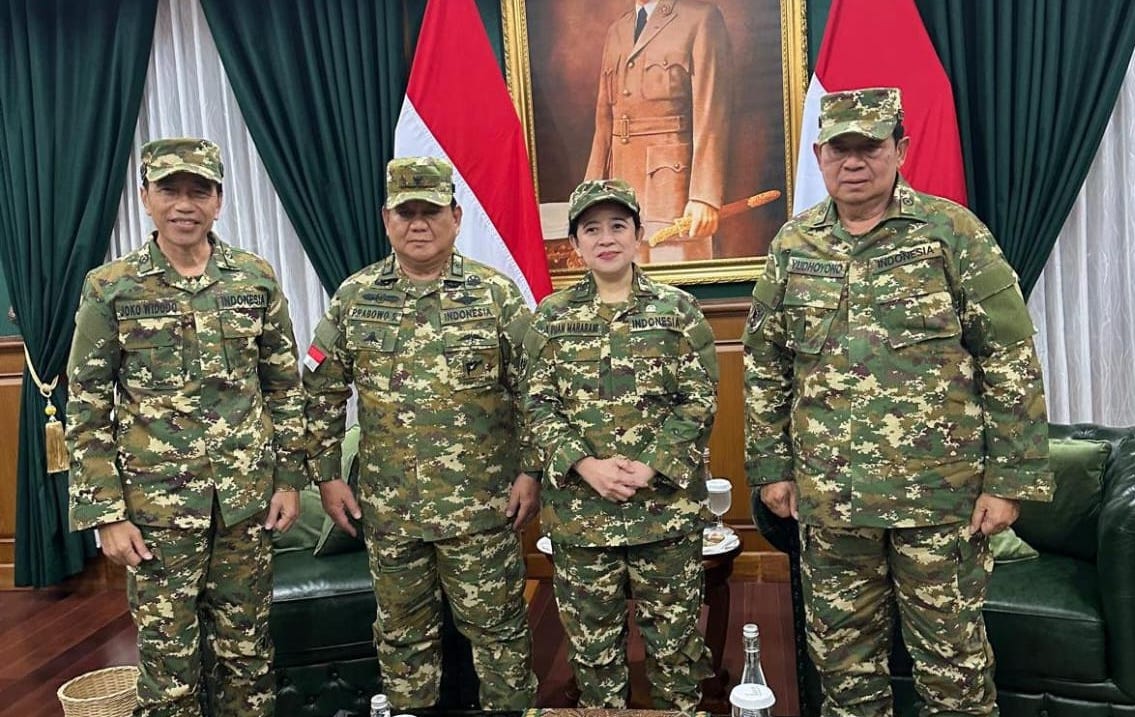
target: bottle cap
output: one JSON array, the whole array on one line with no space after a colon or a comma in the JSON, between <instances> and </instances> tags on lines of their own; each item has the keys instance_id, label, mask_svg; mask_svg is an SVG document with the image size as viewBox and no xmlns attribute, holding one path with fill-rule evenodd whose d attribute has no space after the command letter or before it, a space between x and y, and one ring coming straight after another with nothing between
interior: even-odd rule
<instances>
[{"instance_id":1,"label":"bottle cap","mask_svg":"<svg viewBox=\"0 0 1135 717\"><path fill-rule=\"evenodd\" d=\"M743 626L743 637L748 638L759 637L759 631L758 626L754 623L748 623Z\"/></svg>"},{"instance_id":2,"label":"bottle cap","mask_svg":"<svg viewBox=\"0 0 1135 717\"><path fill-rule=\"evenodd\" d=\"M730 705L745 710L759 710L771 708L775 703L775 696L771 689L763 684L746 683L735 686L730 694Z\"/></svg>"},{"instance_id":3,"label":"bottle cap","mask_svg":"<svg viewBox=\"0 0 1135 717\"><path fill-rule=\"evenodd\" d=\"M389 706L388 700L385 694L380 693L372 696L370 703L372 709L378 708L383 710Z\"/></svg>"}]
</instances>

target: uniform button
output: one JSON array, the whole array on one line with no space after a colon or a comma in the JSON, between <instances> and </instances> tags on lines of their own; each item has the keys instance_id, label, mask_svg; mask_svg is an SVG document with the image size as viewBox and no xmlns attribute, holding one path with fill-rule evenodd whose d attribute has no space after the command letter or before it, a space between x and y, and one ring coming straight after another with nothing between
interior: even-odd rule
<instances>
[{"instance_id":1,"label":"uniform button","mask_svg":"<svg viewBox=\"0 0 1135 717\"><path fill-rule=\"evenodd\" d=\"M330 677L333 679L337 679L339 678L339 674L338 670L334 669L333 668L330 672Z\"/></svg>"},{"instance_id":2,"label":"uniform button","mask_svg":"<svg viewBox=\"0 0 1135 717\"><path fill-rule=\"evenodd\" d=\"M629 96L631 95L631 91L628 89L624 89L622 93L625 96Z\"/></svg>"},{"instance_id":3,"label":"uniform button","mask_svg":"<svg viewBox=\"0 0 1135 717\"><path fill-rule=\"evenodd\" d=\"M663 67L667 67L668 65L668 60L663 59L662 65Z\"/></svg>"},{"instance_id":4,"label":"uniform button","mask_svg":"<svg viewBox=\"0 0 1135 717\"><path fill-rule=\"evenodd\" d=\"M628 66L629 68L633 68L635 65L635 64L634 60L632 60L628 62Z\"/></svg>"}]
</instances>

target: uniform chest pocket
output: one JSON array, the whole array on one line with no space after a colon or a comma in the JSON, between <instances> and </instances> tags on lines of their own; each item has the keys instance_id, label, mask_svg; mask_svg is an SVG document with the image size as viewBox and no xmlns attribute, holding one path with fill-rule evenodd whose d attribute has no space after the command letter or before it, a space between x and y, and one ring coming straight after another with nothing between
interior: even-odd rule
<instances>
[{"instance_id":1,"label":"uniform chest pocket","mask_svg":"<svg viewBox=\"0 0 1135 717\"><path fill-rule=\"evenodd\" d=\"M498 384L500 380L500 345L494 326L490 327L463 327L445 336L445 358L451 384L457 390L481 388Z\"/></svg>"},{"instance_id":2,"label":"uniform chest pocket","mask_svg":"<svg viewBox=\"0 0 1135 717\"><path fill-rule=\"evenodd\" d=\"M230 375L234 377L244 376L256 371L259 365L260 345L259 338L263 332L263 310L254 308L220 310L220 320L226 366Z\"/></svg>"},{"instance_id":3,"label":"uniform chest pocket","mask_svg":"<svg viewBox=\"0 0 1135 717\"><path fill-rule=\"evenodd\" d=\"M642 94L644 98L653 100L682 99L690 96L690 75L688 61L684 54L671 52L643 56Z\"/></svg>"},{"instance_id":4,"label":"uniform chest pocket","mask_svg":"<svg viewBox=\"0 0 1135 717\"><path fill-rule=\"evenodd\" d=\"M120 320L118 325L119 339L122 349L120 376L125 385L138 388L166 390L181 388L185 381L183 322L192 319L190 314Z\"/></svg>"},{"instance_id":5,"label":"uniform chest pocket","mask_svg":"<svg viewBox=\"0 0 1135 717\"><path fill-rule=\"evenodd\" d=\"M598 399L601 389L601 350L598 340L594 337L585 338L578 342L571 337L567 337L567 341L559 340L556 351L556 381L558 394L567 402L585 402Z\"/></svg>"},{"instance_id":6,"label":"uniform chest pocket","mask_svg":"<svg viewBox=\"0 0 1135 717\"><path fill-rule=\"evenodd\" d=\"M783 304L787 325L787 344L789 349L801 354L819 354L827 342L833 322L839 308L844 286L843 278L831 278L791 273L787 281Z\"/></svg>"},{"instance_id":7,"label":"uniform chest pocket","mask_svg":"<svg viewBox=\"0 0 1135 717\"><path fill-rule=\"evenodd\" d=\"M677 392L677 364L681 356L681 332L663 329L653 329L645 331L632 331L630 339L629 348L634 374L636 393L640 395L671 395Z\"/></svg>"},{"instance_id":8,"label":"uniform chest pocket","mask_svg":"<svg viewBox=\"0 0 1135 717\"><path fill-rule=\"evenodd\" d=\"M345 344L354 360L354 381L358 386L377 391L389 391L397 344L397 327L368 321L351 320L346 324Z\"/></svg>"},{"instance_id":9,"label":"uniform chest pocket","mask_svg":"<svg viewBox=\"0 0 1135 717\"><path fill-rule=\"evenodd\" d=\"M940 256L927 259L903 265L875 274L873 280L878 321L886 331L889 344L895 349L934 339L953 337L960 334L960 325Z\"/></svg>"}]
</instances>

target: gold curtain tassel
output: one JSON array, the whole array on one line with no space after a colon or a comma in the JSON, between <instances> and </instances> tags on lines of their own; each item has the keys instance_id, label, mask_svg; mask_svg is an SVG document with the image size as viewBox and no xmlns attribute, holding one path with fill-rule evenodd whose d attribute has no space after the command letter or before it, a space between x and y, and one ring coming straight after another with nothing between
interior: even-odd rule
<instances>
[{"instance_id":1,"label":"gold curtain tassel","mask_svg":"<svg viewBox=\"0 0 1135 717\"><path fill-rule=\"evenodd\" d=\"M69 457L66 444L63 424L53 416L54 406L47 406L52 409L44 428L45 438L46 468L48 473L66 472L69 468Z\"/></svg>"},{"instance_id":2,"label":"gold curtain tassel","mask_svg":"<svg viewBox=\"0 0 1135 717\"><path fill-rule=\"evenodd\" d=\"M33 365L26 344L24 348L25 357L30 376L47 403L44 409L47 419L44 429L46 469L48 474L69 471L69 457L66 445L64 426L55 416L57 410L51 400L58 381L58 377L53 378L49 384L45 384L40 378Z\"/></svg>"}]
</instances>

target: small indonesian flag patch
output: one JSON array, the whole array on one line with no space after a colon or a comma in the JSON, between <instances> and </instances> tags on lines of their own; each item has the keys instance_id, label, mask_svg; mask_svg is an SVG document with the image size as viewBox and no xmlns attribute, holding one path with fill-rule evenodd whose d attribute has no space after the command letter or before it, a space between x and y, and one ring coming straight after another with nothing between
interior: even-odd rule
<instances>
[{"instance_id":1,"label":"small indonesian flag patch","mask_svg":"<svg viewBox=\"0 0 1135 717\"><path fill-rule=\"evenodd\" d=\"M303 359L303 363L309 371L313 371L317 370L327 356L313 343L309 348Z\"/></svg>"}]
</instances>

